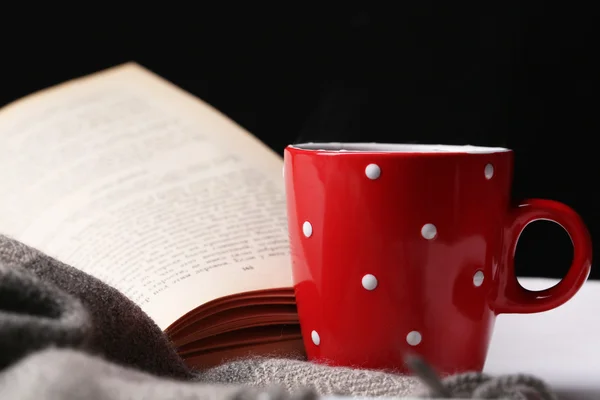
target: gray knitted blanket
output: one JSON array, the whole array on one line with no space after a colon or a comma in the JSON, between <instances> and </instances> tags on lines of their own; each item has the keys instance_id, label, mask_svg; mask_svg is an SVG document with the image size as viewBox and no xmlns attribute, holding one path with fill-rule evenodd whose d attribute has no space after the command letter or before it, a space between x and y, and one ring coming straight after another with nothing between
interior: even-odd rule
<instances>
[{"instance_id":1,"label":"gray knitted blanket","mask_svg":"<svg viewBox=\"0 0 600 400\"><path fill-rule=\"evenodd\" d=\"M254 358L239 360L202 372L190 370L177 355L165 335L142 310L115 289L90 276L21 243L0 235L0 399L85 399L89 400L160 399L311 399L319 396L402 397L494 398L527 399L531 393L542 399L555 398L541 382L529 376L490 377L483 374L465 374L440 380L430 373L425 365L417 361L413 365L420 379L372 371L317 365L299 360Z\"/></svg>"}]
</instances>

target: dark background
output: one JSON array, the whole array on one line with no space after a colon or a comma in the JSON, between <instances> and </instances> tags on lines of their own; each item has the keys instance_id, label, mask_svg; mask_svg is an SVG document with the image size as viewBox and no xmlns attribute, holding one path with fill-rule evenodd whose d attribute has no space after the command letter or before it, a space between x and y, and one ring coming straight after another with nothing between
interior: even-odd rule
<instances>
[{"instance_id":1,"label":"dark background","mask_svg":"<svg viewBox=\"0 0 600 400\"><path fill-rule=\"evenodd\" d=\"M29 14L6 10L0 15L0 105L51 85L131 60L136 61L210 103L281 153L287 143L301 141L381 141L508 146L516 151L514 200L530 197L552 198L566 203L580 213L595 238L600 229L597 188L598 154L592 140L598 134L597 93L598 64L592 61L597 50L592 7L560 2L553 5L532 2L483 4L412 2L375 10L345 6L333 10L305 7L290 11L273 8L243 10L231 3L227 12L207 10L203 2L159 10L153 15L120 9L67 9L58 18L36 6ZM558 277L565 274L573 254L567 234L553 223L537 222L525 230L516 253L519 275ZM600 278L600 274L593 268L591 278Z\"/></svg>"}]
</instances>

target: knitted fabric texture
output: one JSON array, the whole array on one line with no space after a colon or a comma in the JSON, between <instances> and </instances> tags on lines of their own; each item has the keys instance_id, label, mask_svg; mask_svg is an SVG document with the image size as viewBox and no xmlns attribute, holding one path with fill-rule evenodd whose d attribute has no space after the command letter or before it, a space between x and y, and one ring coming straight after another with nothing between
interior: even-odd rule
<instances>
[{"instance_id":1,"label":"knitted fabric texture","mask_svg":"<svg viewBox=\"0 0 600 400\"><path fill-rule=\"evenodd\" d=\"M253 358L233 361L201 373L189 369L175 351L168 339L153 321L136 305L118 291L87 274L8 237L0 236L0 399L84 399L95 400L146 399L262 399L312 399L322 395L403 397L441 395L433 390L439 386L451 397L525 399L529 391L544 399L555 398L542 382L527 376L491 377L481 374L462 374L431 384L432 377L416 368L419 378L365 370L320 365L292 359Z\"/></svg>"}]
</instances>

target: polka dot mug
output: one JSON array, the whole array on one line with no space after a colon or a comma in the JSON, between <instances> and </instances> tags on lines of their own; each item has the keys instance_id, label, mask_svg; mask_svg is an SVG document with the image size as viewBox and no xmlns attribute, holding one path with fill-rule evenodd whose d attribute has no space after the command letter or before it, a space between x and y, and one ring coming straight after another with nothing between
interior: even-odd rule
<instances>
[{"instance_id":1,"label":"polka dot mug","mask_svg":"<svg viewBox=\"0 0 600 400\"><path fill-rule=\"evenodd\" d=\"M330 364L407 372L403 360L407 353L417 353L441 374L482 370L495 319L498 314L543 312L564 304L580 289L589 275L592 255L590 235L580 217L570 208L556 201L531 199L514 206L510 200L514 154L510 149L464 146L340 143L307 143L287 146L284 153L284 172L294 285L303 339L309 360ZM518 239L525 226L536 220L551 220L559 224L570 234L574 247L574 258L568 273L557 286L541 291L529 291L519 285L514 272L514 255Z\"/></svg>"}]
</instances>

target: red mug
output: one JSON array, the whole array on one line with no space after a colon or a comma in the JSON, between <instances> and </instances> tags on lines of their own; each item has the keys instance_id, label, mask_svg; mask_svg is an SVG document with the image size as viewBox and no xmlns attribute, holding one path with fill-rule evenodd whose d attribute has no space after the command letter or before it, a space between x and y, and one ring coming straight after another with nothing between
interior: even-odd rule
<instances>
[{"instance_id":1,"label":"red mug","mask_svg":"<svg viewBox=\"0 0 600 400\"><path fill-rule=\"evenodd\" d=\"M284 174L294 287L303 339L308 359L333 365L390 370L407 373L404 361L406 353L418 354L441 374L483 370L496 316L503 313L538 313L555 308L572 298L585 282L591 269L592 247L589 233L578 214L566 205L552 200L531 199L512 206L510 199L513 169L513 150L503 148L363 143L307 143L287 146L284 153ZM535 220L549 220L560 224L571 236L575 256L568 272L557 286L541 291L529 291L518 284L514 268L514 254L520 234L527 225Z\"/></svg>"}]
</instances>

